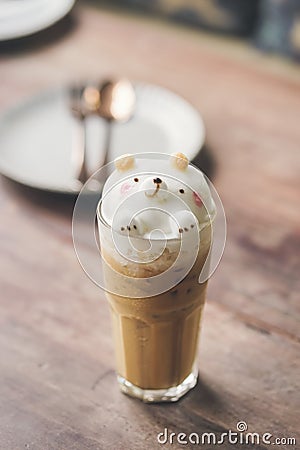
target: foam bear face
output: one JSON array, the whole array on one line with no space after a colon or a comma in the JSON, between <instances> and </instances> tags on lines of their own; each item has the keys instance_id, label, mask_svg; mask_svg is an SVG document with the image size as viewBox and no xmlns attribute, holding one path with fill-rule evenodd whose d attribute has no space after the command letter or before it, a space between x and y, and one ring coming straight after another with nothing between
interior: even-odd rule
<instances>
[{"instance_id":1,"label":"foam bear face","mask_svg":"<svg viewBox=\"0 0 300 450\"><path fill-rule=\"evenodd\" d=\"M156 232L159 238L159 230L169 238L187 235L205 224L214 213L214 206L208 186L203 175L194 167L189 164L187 159L182 153L160 159L147 159L140 155L136 156L128 155L122 157L115 161L116 169L108 179L104 187L103 194L102 213L104 218L116 231L134 236L148 236Z\"/></svg>"}]
</instances>

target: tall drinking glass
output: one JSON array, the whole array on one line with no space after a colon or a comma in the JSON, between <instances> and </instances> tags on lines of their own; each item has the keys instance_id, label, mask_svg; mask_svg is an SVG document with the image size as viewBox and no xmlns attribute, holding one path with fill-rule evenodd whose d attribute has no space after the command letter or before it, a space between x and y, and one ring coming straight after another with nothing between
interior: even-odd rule
<instances>
[{"instance_id":1,"label":"tall drinking glass","mask_svg":"<svg viewBox=\"0 0 300 450\"><path fill-rule=\"evenodd\" d=\"M137 213L132 214L128 225L122 223L122 212L116 223L109 223L103 212L103 206L106 199L105 194L98 204L97 215L106 294L111 310L118 382L122 391L147 402L158 401L175 401L196 385L198 373L197 356L200 324L206 295L207 281L199 283L199 276L207 261L210 250L212 237L212 214L205 214L205 222L199 223L197 216L190 211L186 211L180 215L176 210L174 223L178 230L177 235L160 234L155 231L144 236L138 233L139 223ZM146 180L140 192L152 201L152 193L157 192L157 183L161 185L161 191L169 192L167 185L173 185L164 171L158 174L148 170L143 176ZM126 181L122 182L121 191L129 180L137 183L139 175L134 172L134 168L130 168L129 175L122 168ZM165 212L166 197L162 195L158 207L160 214L172 215L169 210ZM192 190L191 198L195 200L194 209L201 206L201 194ZM158 211L154 208L153 213L146 208L141 211L150 222ZM151 180L153 181L156 191L151 191ZM184 193L184 189L180 187L178 196ZM167 222L164 217L159 223ZM139 197L132 202L139 203ZM180 170L178 176L180 182L181 176ZM185 219L183 224L180 216Z\"/></svg>"}]
</instances>

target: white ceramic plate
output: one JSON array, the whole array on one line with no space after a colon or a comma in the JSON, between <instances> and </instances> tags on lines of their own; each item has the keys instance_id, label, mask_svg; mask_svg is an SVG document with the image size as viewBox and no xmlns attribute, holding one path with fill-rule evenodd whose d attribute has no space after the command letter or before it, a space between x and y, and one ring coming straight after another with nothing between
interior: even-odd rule
<instances>
[{"instance_id":1,"label":"white ceramic plate","mask_svg":"<svg viewBox=\"0 0 300 450\"><path fill-rule=\"evenodd\" d=\"M70 11L76 0L0 0L0 41L18 38L35 33L50 26L65 16Z\"/></svg>"},{"instance_id":2,"label":"white ceramic plate","mask_svg":"<svg viewBox=\"0 0 300 450\"><path fill-rule=\"evenodd\" d=\"M74 131L74 121L68 108L68 99L67 88L60 88L40 94L5 113L0 119L0 172L13 180L36 188L67 193L74 192L74 168L71 163L72 149L72 130ZM125 153L154 152L168 153L183 152L192 160L203 146L205 133L202 119L198 112L186 101L172 92L158 86L138 83L135 87L136 95L136 105L134 116L126 123L113 123L109 161ZM91 173L98 169L105 144L107 124L97 117L90 117L87 127L88 140L87 144L88 152L87 162Z\"/></svg>"}]
</instances>

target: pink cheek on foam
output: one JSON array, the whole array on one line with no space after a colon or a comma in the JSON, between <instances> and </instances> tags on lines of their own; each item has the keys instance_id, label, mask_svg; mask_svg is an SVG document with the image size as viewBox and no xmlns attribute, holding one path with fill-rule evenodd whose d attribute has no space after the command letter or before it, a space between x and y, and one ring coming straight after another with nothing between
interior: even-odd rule
<instances>
[{"instance_id":1,"label":"pink cheek on foam","mask_svg":"<svg viewBox=\"0 0 300 450\"><path fill-rule=\"evenodd\" d=\"M123 184L122 185L120 189L121 195L125 195L132 189L132 185L130 183L126 182Z\"/></svg>"},{"instance_id":2,"label":"pink cheek on foam","mask_svg":"<svg viewBox=\"0 0 300 450\"><path fill-rule=\"evenodd\" d=\"M195 204L199 207L201 207L203 204L202 200L199 195L195 192L193 192L193 197Z\"/></svg>"}]
</instances>

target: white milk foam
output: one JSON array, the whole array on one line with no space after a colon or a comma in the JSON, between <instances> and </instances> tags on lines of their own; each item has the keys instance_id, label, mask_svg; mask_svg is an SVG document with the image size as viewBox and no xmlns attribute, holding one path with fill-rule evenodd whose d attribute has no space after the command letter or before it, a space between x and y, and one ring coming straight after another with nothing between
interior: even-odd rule
<instances>
[{"instance_id":1,"label":"white milk foam","mask_svg":"<svg viewBox=\"0 0 300 450\"><path fill-rule=\"evenodd\" d=\"M103 189L103 198L101 212L103 219L118 233L131 236L155 239L173 239L180 238L186 240L191 239L215 217L215 206L207 183L203 174L195 167L189 164L187 158L182 154L177 154L169 157L153 159L125 155L115 161L116 168L107 180Z\"/></svg>"}]
</instances>

